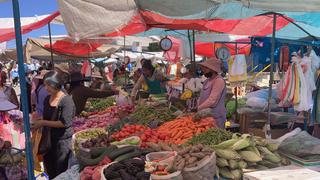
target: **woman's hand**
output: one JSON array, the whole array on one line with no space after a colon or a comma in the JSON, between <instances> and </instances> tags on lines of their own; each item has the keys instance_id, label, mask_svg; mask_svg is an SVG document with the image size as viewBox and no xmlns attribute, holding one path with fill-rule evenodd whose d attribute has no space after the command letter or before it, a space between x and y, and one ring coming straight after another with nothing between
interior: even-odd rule
<instances>
[{"instance_id":1,"label":"woman's hand","mask_svg":"<svg viewBox=\"0 0 320 180\"><path fill-rule=\"evenodd\" d=\"M33 121L31 125L31 129L34 129L35 130L44 126L44 121L42 120L36 120L38 121Z\"/></svg>"}]
</instances>

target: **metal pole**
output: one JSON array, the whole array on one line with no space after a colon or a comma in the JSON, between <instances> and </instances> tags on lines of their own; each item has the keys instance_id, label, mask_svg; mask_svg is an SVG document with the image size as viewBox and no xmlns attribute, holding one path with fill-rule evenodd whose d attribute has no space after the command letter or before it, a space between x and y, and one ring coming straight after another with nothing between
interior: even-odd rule
<instances>
[{"instance_id":1,"label":"metal pole","mask_svg":"<svg viewBox=\"0 0 320 180\"><path fill-rule=\"evenodd\" d=\"M272 34L271 51L271 58L270 75L268 97L268 117L266 127L266 138L271 138L271 126L270 128L271 120L271 107L272 91L273 79L274 79L273 75L274 61L275 41L276 31L276 24L277 16L274 12L273 17L273 30Z\"/></svg>"},{"instance_id":2,"label":"metal pole","mask_svg":"<svg viewBox=\"0 0 320 180\"><path fill-rule=\"evenodd\" d=\"M193 51L191 39L190 32L188 29L188 38L190 49L189 47L190 51L190 56L191 62L192 64L193 55Z\"/></svg>"},{"instance_id":3,"label":"metal pole","mask_svg":"<svg viewBox=\"0 0 320 180\"><path fill-rule=\"evenodd\" d=\"M236 86L235 89L235 120L237 123L238 119L238 114L237 109L238 111L238 86ZM235 43L235 53L237 56L238 52L238 45L239 44Z\"/></svg>"},{"instance_id":4,"label":"metal pole","mask_svg":"<svg viewBox=\"0 0 320 180\"><path fill-rule=\"evenodd\" d=\"M33 157L32 150L30 134L29 111L27 95L27 90L26 83L24 66L23 51L22 41L21 28L20 15L19 8L19 4L18 0L12 0L13 9L14 21L15 31L16 41L16 45L18 61L18 68L20 79L20 86L22 102L23 117L24 123L25 138L26 150L27 167L28 171L28 179L30 180L34 179Z\"/></svg>"},{"instance_id":5,"label":"metal pole","mask_svg":"<svg viewBox=\"0 0 320 180\"><path fill-rule=\"evenodd\" d=\"M48 25L49 37L50 44L50 48L51 58L52 68L54 68L53 52L52 45L52 40L51 29L51 25L49 21Z\"/></svg>"},{"instance_id":6,"label":"metal pole","mask_svg":"<svg viewBox=\"0 0 320 180\"><path fill-rule=\"evenodd\" d=\"M126 36L124 36L124 59L125 61L126 51ZM124 70L125 76L125 87L127 87L127 76L126 67L126 63L125 66L125 72Z\"/></svg>"},{"instance_id":7,"label":"metal pole","mask_svg":"<svg viewBox=\"0 0 320 180\"><path fill-rule=\"evenodd\" d=\"M196 31L192 30L192 33L193 37L192 35L193 48L193 52L192 56L193 60L193 65L194 77L196 77L196 64L195 53L196 49L195 44L195 32Z\"/></svg>"}]
</instances>

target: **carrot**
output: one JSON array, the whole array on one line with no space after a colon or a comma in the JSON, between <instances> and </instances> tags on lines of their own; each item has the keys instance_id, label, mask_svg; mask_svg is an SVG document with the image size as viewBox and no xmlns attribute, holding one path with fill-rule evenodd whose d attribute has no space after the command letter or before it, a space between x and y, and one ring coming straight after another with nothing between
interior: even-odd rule
<instances>
[{"instance_id":1,"label":"carrot","mask_svg":"<svg viewBox=\"0 0 320 180\"><path fill-rule=\"evenodd\" d=\"M183 135L183 131L179 131L178 133L174 135L173 139L175 139L179 138Z\"/></svg>"}]
</instances>

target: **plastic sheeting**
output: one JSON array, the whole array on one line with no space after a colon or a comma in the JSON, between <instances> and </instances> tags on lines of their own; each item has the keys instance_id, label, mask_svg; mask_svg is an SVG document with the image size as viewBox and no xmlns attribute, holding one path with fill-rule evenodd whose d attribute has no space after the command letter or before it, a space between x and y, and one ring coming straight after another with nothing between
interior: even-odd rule
<instances>
[{"instance_id":1,"label":"plastic sheeting","mask_svg":"<svg viewBox=\"0 0 320 180\"><path fill-rule=\"evenodd\" d=\"M228 48L231 55L242 54L249 55L250 53L251 45L249 44L238 44L237 47L238 51L236 54L236 48L235 44L231 44L225 43L226 44L220 43L211 43L197 42L196 45L196 54L199 55L209 57L215 56L215 53L217 49L223 46Z\"/></svg>"},{"instance_id":2,"label":"plastic sheeting","mask_svg":"<svg viewBox=\"0 0 320 180\"><path fill-rule=\"evenodd\" d=\"M137 13L137 8L134 0L109 0L106 4L106 0L85 0L87 1L79 0L58 0L59 9L64 23L69 34L72 38L77 40L92 37L98 36L102 34L111 33L118 29L120 29L126 25Z\"/></svg>"},{"instance_id":3,"label":"plastic sheeting","mask_svg":"<svg viewBox=\"0 0 320 180\"><path fill-rule=\"evenodd\" d=\"M37 17L21 18L21 33L24 34L25 34L33 30L40 28L44 26L50 22L60 14L59 12L56 12L50 15L46 15ZM0 43L3 42L8 41L15 38L15 31L13 22L13 18L1 18L0 21Z\"/></svg>"}]
</instances>

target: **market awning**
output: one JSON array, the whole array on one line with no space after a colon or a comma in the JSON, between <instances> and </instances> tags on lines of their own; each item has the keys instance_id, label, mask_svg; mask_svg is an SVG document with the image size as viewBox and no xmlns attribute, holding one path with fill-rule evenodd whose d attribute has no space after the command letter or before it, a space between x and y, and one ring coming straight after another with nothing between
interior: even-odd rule
<instances>
[{"instance_id":1,"label":"market awning","mask_svg":"<svg viewBox=\"0 0 320 180\"><path fill-rule=\"evenodd\" d=\"M64 40L60 40L56 42L53 42L53 48L52 48L55 56L61 56L62 61L63 60L70 59L68 60L77 59L83 59L105 57L117 51L120 47L115 45L102 44L96 45L95 44L95 48L87 49L88 47L92 45L93 44L75 43L67 40L63 41ZM50 57L51 55L49 40L41 39L30 38L27 40L26 47L26 54L27 62L30 62L30 58L40 59L46 57Z\"/></svg>"},{"instance_id":2,"label":"market awning","mask_svg":"<svg viewBox=\"0 0 320 180\"><path fill-rule=\"evenodd\" d=\"M21 30L22 34L25 34L33 30L40 28L44 26L53 20L61 13L58 12L56 12L50 15L45 15L34 17L22 17L21 20ZM14 23L13 18L0 18L0 43L3 42L8 41L15 38L15 34Z\"/></svg>"}]
</instances>

